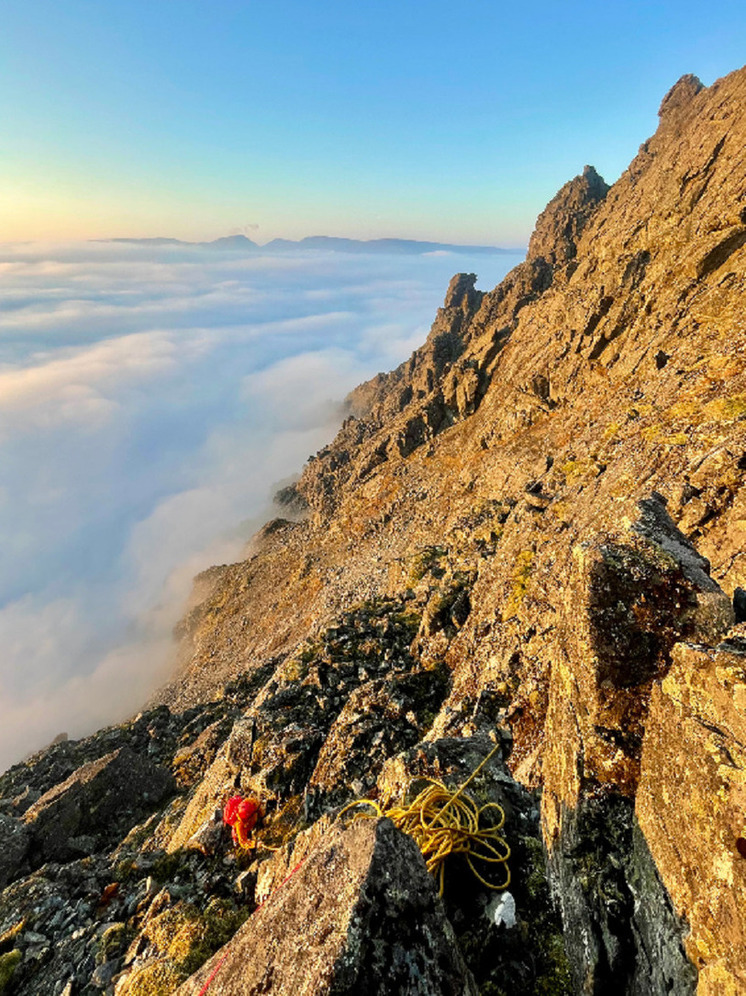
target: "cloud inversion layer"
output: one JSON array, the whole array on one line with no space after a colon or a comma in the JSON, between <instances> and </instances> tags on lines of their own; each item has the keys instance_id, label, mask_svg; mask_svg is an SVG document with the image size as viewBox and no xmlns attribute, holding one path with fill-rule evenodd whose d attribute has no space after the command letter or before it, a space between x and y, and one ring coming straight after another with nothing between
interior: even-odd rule
<instances>
[{"instance_id":1,"label":"cloud inversion layer","mask_svg":"<svg viewBox=\"0 0 746 996\"><path fill-rule=\"evenodd\" d=\"M210 564L235 559L267 509L273 485L295 472L335 432L339 401L357 382L399 363L422 341L454 271L477 269L482 287L493 286L513 262L504 258L435 255L423 257L350 256L314 253L249 256L186 248L147 249L120 245L0 246L4 307L0 328L0 742L0 769L64 730L77 736L135 711L166 674L170 636L195 573Z\"/></svg>"}]
</instances>

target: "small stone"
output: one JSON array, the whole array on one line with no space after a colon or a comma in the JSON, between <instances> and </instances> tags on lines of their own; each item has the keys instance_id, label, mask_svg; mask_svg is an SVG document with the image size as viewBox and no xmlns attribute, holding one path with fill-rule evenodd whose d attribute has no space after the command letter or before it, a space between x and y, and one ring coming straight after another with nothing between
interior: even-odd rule
<instances>
[{"instance_id":1,"label":"small stone","mask_svg":"<svg viewBox=\"0 0 746 996\"><path fill-rule=\"evenodd\" d=\"M49 942L48 938L42 934L31 931L25 931L22 936L23 942L27 944L48 944Z\"/></svg>"},{"instance_id":2,"label":"small stone","mask_svg":"<svg viewBox=\"0 0 746 996\"><path fill-rule=\"evenodd\" d=\"M215 854L219 849L223 841L225 828L223 822L221 809L215 809L212 815L200 825L196 832L189 837L184 846L187 850L195 850L207 855Z\"/></svg>"},{"instance_id":3,"label":"small stone","mask_svg":"<svg viewBox=\"0 0 746 996\"><path fill-rule=\"evenodd\" d=\"M99 988L105 988L112 980L117 971L116 962L110 961L98 966L97 966L91 976L90 980L91 984Z\"/></svg>"},{"instance_id":4,"label":"small stone","mask_svg":"<svg viewBox=\"0 0 746 996\"><path fill-rule=\"evenodd\" d=\"M240 895L244 896L250 894L254 889L256 882L256 870L248 869L238 875L235 881L234 886L235 891Z\"/></svg>"}]
</instances>

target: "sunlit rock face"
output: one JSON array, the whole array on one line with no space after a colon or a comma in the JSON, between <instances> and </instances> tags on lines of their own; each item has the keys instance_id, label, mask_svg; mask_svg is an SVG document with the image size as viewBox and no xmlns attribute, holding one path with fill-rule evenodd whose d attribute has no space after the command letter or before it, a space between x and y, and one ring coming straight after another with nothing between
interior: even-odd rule
<instances>
[{"instance_id":1,"label":"sunlit rock face","mask_svg":"<svg viewBox=\"0 0 746 996\"><path fill-rule=\"evenodd\" d=\"M473 273L454 276L426 342L406 363L353 391L342 430L278 497L279 516L256 535L244 560L203 573L181 628L181 667L141 718L80 743L58 744L3 776L1 829L18 861L1 864L0 930L19 994L112 985L117 993L217 991L234 994L317 977L320 992L361 993L361 971L376 992L615 993L642 996L736 993L746 990L743 958L744 778L743 614L746 447L746 155L746 69L707 87L685 76L663 100L659 129L611 189L590 167L566 185L540 216L527 258L490 293L477 292ZM468 791L505 812L511 879L494 893L457 859L448 868L440 906L412 847L384 822L335 823L339 807L365 796L385 806L429 777L456 789L484 762ZM40 865L32 815L72 790L76 770L125 747L174 778L166 802L141 785L114 842L112 815L74 831L91 851ZM235 855L221 807L235 793L261 800L263 815L252 852ZM385 971L360 941L355 911L379 909L370 897L386 906L376 943L391 954ZM429 927L413 934L414 909Z\"/></svg>"},{"instance_id":2,"label":"sunlit rock face","mask_svg":"<svg viewBox=\"0 0 746 996\"><path fill-rule=\"evenodd\" d=\"M738 992L746 975L745 913L746 859L745 827L746 780L746 641L739 637L714 647L682 643L675 648L674 662L665 679L654 688L643 754L641 778L635 811L654 860L670 892L675 909L690 925L685 947L693 964L700 970L700 993Z\"/></svg>"}]
</instances>

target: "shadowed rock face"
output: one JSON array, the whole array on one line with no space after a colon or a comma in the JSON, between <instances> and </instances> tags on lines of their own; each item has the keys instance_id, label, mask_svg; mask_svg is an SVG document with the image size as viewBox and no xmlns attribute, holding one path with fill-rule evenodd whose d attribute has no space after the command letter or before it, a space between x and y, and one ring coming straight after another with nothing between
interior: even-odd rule
<instances>
[{"instance_id":1,"label":"shadowed rock face","mask_svg":"<svg viewBox=\"0 0 746 996\"><path fill-rule=\"evenodd\" d=\"M116 842L118 830L127 829L140 816L154 809L174 789L174 781L170 772L151 763L125 746L116 751L80 767L63 782L50 789L25 812L23 819L34 840L34 852L46 859L62 859L84 854L96 845L96 837Z\"/></svg>"},{"instance_id":2,"label":"shadowed rock face","mask_svg":"<svg viewBox=\"0 0 746 996\"><path fill-rule=\"evenodd\" d=\"M305 855L308 862L238 933L255 984L303 989L304 972L327 993L412 985L414 964L427 991L470 991L469 971L480 992L524 996L546 993L712 996L746 991L742 930L746 829L742 643L746 570L746 69L706 87L688 75L662 101L658 129L611 189L590 166L563 187L538 219L527 257L493 291L477 291L475 274L456 274L425 343L406 362L352 392L346 423L278 501L293 513L266 525L243 561L204 572L179 632L183 640L180 668L154 708L133 722L76 743L58 744L0 777L0 828L7 856L0 871L0 952L11 955L16 993L116 990L116 996L193 991L202 968ZM425 777L460 785L498 740L503 749L470 786L481 803L498 802L506 811L505 835L512 849L510 895L497 899L457 861L448 872L444 906L433 902L429 881L393 888L408 847L380 823L333 829L336 809L362 795L394 798ZM235 857L220 809L235 792L260 797L264 810L255 853ZM104 798L95 787L127 749L136 791L115 817L104 807L89 821L88 802ZM154 766L168 774L169 798L143 797ZM313 943L301 944L286 922L291 906ZM421 916L433 929L426 937L411 921ZM377 943L395 972L380 969Z\"/></svg>"},{"instance_id":3,"label":"shadowed rock face","mask_svg":"<svg viewBox=\"0 0 746 996\"><path fill-rule=\"evenodd\" d=\"M2 843L2 850L0 854L0 888L3 888L16 877L21 868L30 848L30 835L22 822L9 816L0 814L0 839Z\"/></svg>"},{"instance_id":4,"label":"shadowed rock face","mask_svg":"<svg viewBox=\"0 0 746 996\"><path fill-rule=\"evenodd\" d=\"M566 580L563 617L558 641L562 649L552 668L545 733L546 738L543 807L545 836L552 849L562 822L557 808L561 803L573 809L581 797L609 791L633 798L639 781L639 766L652 687L669 672L673 648L680 640L718 641L735 622L731 601L707 573L708 566L675 527L659 497L640 502L640 518L595 542L588 541L573 550L574 568Z\"/></svg>"}]
</instances>

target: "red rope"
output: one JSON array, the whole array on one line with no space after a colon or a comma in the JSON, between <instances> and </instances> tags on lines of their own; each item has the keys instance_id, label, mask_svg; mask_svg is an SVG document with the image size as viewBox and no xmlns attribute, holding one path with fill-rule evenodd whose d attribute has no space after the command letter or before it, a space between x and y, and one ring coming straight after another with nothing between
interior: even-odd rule
<instances>
[{"instance_id":1,"label":"red rope","mask_svg":"<svg viewBox=\"0 0 746 996\"><path fill-rule=\"evenodd\" d=\"M208 990L219 970L227 958L230 951L226 951L226 952L217 964L205 983L198 996L203 996Z\"/></svg>"},{"instance_id":2,"label":"red rope","mask_svg":"<svg viewBox=\"0 0 746 996\"><path fill-rule=\"evenodd\" d=\"M304 857L288 874L276 889L261 902L256 908L251 915L253 915L259 911L267 901L271 898L292 878L305 862ZM218 962L209 976L206 981L198 996L205 996L210 986L214 980L220 969L230 954L230 947Z\"/></svg>"}]
</instances>

